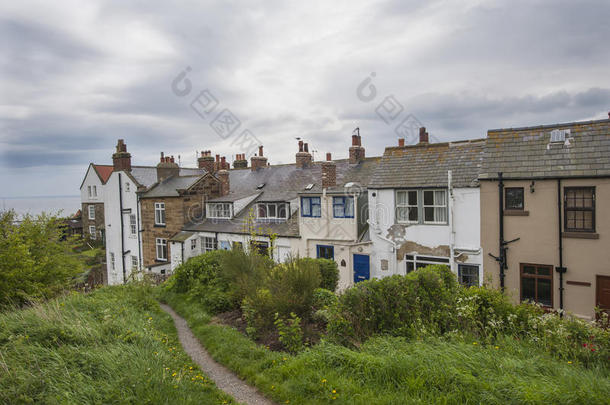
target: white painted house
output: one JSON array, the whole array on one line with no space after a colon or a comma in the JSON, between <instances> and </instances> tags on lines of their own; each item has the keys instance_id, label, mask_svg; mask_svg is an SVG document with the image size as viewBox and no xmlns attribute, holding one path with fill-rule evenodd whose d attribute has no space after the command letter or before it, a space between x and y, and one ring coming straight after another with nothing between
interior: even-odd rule
<instances>
[{"instance_id":1,"label":"white painted house","mask_svg":"<svg viewBox=\"0 0 610 405\"><path fill-rule=\"evenodd\" d=\"M83 237L93 241L101 241L103 244L105 239L104 202L104 186L113 170L113 166L107 165L101 165L90 163L80 187L81 201L81 208L83 227Z\"/></svg>"},{"instance_id":2,"label":"white painted house","mask_svg":"<svg viewBox=\"0 0 610 405\"><path fill-rule=\"evenodd\" d=\"M460 282L470 285L479 285L483 283L482 254L480 236L480 190L477 178L481 165L484 140L429 144L426 128L420 128L420 142L416 145L387 147L370 183L368 189L370 236L374 247L372 256L371 277L379 278L395 274L404 274L430 264L445 264L450 266Z\"/></svg>"}]
</instances>

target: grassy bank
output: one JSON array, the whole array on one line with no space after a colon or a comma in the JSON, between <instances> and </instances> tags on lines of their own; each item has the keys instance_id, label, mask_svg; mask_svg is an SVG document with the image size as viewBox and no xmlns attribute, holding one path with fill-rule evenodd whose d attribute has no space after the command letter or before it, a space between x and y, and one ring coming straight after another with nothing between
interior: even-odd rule
<instances>
[{"instance_id":1,"label":"grassy bank","mask_svg":"<svg viewBox=\"0 0 610 405\"><path fill-rule=\"evenodd\" d=\"M160 310L148 287L132 285L121 287L106 287L89 294L74 293L28 309L0 313L0 403L18 404L23 403L72 404L95 403L113 404L132 403L191 403L195 404L232 403L231 399L216 388L181 349L171 318Z\"/></svg>"},{"instance_id":2,"label":"grassy bank","mask_svg":"<svg viewBox=\"0 0 610 405\"><path fill-rule=\"evenodd\" d=\"M403 338L378 337L367 340L360 348L355 350L328 343L319 344L296 355L272 352L256 344L232 328L208 323L210 319L200 305L187 301L185 295L165 292L164 299L188 321L195 334L215 358L258 387L262 392L280 402L301 403L338 403L353 404L380 403L391 404L414 403L488 403L493 404L522 403L605 404L610 396L610 371L602 366L584 367L576 361L561 360L546 353L533 346L508 337L500 337L493 345L453 338L431 338L410 341Z\"/></svg>"}]
</instances>

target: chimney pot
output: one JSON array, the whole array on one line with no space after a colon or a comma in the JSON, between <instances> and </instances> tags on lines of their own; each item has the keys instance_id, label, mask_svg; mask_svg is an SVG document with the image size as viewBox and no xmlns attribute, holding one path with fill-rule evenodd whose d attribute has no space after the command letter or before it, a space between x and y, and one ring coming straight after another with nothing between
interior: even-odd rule
<instances>
[{"instance_id":1,"label":"chimney pot","mask_svg":"<svg viewBox=\"0 0 610 405\"><path fill-rule=\"evenodd\" d=\"M113 170L119 171L122 170L131 171L131 155L127 151L126 145L123 139L119 139L116 146L116 152L112 155L113 161Z\"/></svg>"},{"instance_id":2,"label":"chimney pot","mask_svg":"<svg viewBox=\"0 0 610 405\"><path fill-rule=\"evenodd\" d=\"M419 143L429 143L429 135L425 127L421 127L420 129L419 138Z\"/></svg>"},{"instance_id":3,"label":"chimney pot","mask_svg":"<svg viewBox=\"0 0 610 405\"><path fill-rule=\"evenodd\" d=\"M304 152L308 152L306 153L310 152L308 150L308 143L304 143Z\"/></svg>"},{"instance_id":4,"label":"chimney pot","mask_svg":"<svg viewBox=\"0 0 610 405\"><path fill-rule=\"evenodd\" d=\"M403 138L399 138L398 141L398 146L400 147L404 147L405 145L405 139Z\"/></svg>"},{"instance_id":5,"label":"chimney pot","mask_svg":"<svg viewBox=\"0 0 610 405\"><path fill-rule=\"evenodd\" d=\"M259 156L262 157L263 155L263 146L261 146L263 145L259 146Z\"/></svg>"},{"instance_id":6,"label":"chimney pot","mask_svg":"<svg viewBox=\"0 0 610 405\"><path fill-rule=\"evenodd\" d=\"M299 140L298 144L299 148L299 152L303 152L304 151L303 146L303 141L301 140Z\"/></svg>"},{"instance_id":7,"label":"chimney pot","mask_svg":"<svg viewBox=\"0 0 610 405\"><path fill-rule=\"evenodd\" d=\"M327 161L331 161L332 160L331 153L329 152L327 153L326 154L326 159Z\"/></svg>"}]
</instances>

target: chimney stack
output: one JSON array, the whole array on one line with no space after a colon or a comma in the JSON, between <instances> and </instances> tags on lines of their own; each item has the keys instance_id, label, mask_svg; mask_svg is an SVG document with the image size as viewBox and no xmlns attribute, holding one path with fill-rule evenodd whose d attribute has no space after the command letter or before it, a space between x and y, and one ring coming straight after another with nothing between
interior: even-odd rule
<instances>
[{"instance_id":1,"label":"chimney stack","mask_svg":"<svg viewBox=\"0 0 610 405\"><path fill-rule=\"evenodd\" d=\"M332 187L336 186L336 166L335 162L333 162L331 157L331 153L326 153L326 160L322 164L322 187L325 188Z\"/></svg>"},{"instance_id":2,"label":"chimney stack","mask_svg":"<svg viewBox=\"0 0 610 405\"><path fill-rule=\"evenodd\" d=\"M352 134L352 145L349 149L349 164L357 164L364 160L365 156L365 148L361 146L361 137L358 130L358 134Z\"/></svg>"},{"instance_id":3,"label":"chimney stack","mask_svg":"<svg viewBox=\"0 0 610 405\"><path fill-rule=\"evenodd\" d=\"M214 173L214 159L211 155L211 151L207 150L208 151L203 151L201 152L201 156L197 159L198 161L198 167L204 169L208 172L210 173Z\"/></svg>"},{"instance_id":4,"label":"chimney stack","mask_svg":"<svg viewBox=\"0 0 610 405\"><path fill-rule=\"evenodd\" d=\"M400 147L404 147L405 145L405 139L403 138L399 138L398 141L398 146Z\"/></svg>"},{"instance_id":5,"label":"chimney stack","mask_svg":"<svg viewBox=\"0 0 610 405\"><path fill-rule=\"evenodd\" d=\"M235 159L233 163L233 167L237 169L238 168L247 168L248 166L248 162L245 156L245 154L237 154Z\"/></svg>"},{"instance_id":6,"label":"chimney stack","mask_svg":"<svg viewBox=\"0 0 610 405\"><path fill-rule=\"evenodd\" d=\"M419 144L428 144L429 142L429 135L425 127L421 127L420 129L419 127Z\"/></svg>"},{"instance_id":7,"label":"chimney stack","mask_svg":"<svg viewBox=\"0 0 610 405\"><path fill-rule=\"evenodd\" d=\"M263 145L259 146L259 154L251 157L251 170L254 171L258 170L259 168L263 168L267 166L267 158L263 156Z\"/></svg>"},{"instance_id":8,"label":"chimney stack","mask_svg":"<svg viewBox=\"0 0 610 405\"><path fill-rule=\"evenodd\" d=\"M229 181L230 174L228 170L223 168L216 173L217 178L220 180L220 196L224 196L228 194L229 194L230 188L230 179Z\"/></svg>"},{"instance_id":9,"label":"chimney stack","mask_svg":"<svg viewBox=\"0 0 610 405\"><path fill-rule=\"evenodd\" d=\"M157 181L160 182L168 178L179 175L180 168L174 161L174 156L164 156L164 152L161 152L160 162L157 165Z\"/></svg>"},{"instance_id":10,"label":"chimney stack","mask_svg":"<svg viewBox=\"0 0 610 405\"><path fill-rule=\"evenodd\" d=\"M127 151L126 145L123 139L119 139L116 146L116 152L112 155L113 161L113 170L116 171L122 171L120 170L131 171L131 155Z\"/></svg>"},{"instance_id":11,"label":"chimney stack","mask_svg":"<svg viewBox=\"0 0 610 405\"><path fill-rule=\"evenodd\" d=\"M306 168L311 165L312 159L312 155L308 151L308 144L300 140L298 144L299 146L299 150L296 154L296 167L301 169Z\"/></svg>"}]
</instances>

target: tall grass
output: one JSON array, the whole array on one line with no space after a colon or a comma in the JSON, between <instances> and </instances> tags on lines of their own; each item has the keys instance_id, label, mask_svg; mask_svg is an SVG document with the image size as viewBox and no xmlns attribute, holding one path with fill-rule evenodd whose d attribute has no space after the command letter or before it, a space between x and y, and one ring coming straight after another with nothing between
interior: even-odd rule
<instances>
[{"instance_id":1,"label":"tall grass","mask_svg":"<svg viewBox=\"0 0 610 405\"><path fill-rule=\"evenodd\" d=\"M356 349L324 342L295 355L273 352L253 342L232 328L207 323L210 319L195 302L188 302L183 294L166 293L164 297L190 324L195 334L215 358L258 387L261 391L280 402L289 401L293 404L315 404L330 403L353 404L460 404L464 403L513 404L561 403L566 404L607 404L610 397L610 370L599 365L582 366L578 361L561 360L531 344L501 335L493 344L456 338L428 337L424 340L408 339L401 337L373 337Z\"/></svg>"},{"instance_id":2,"label":"tall grass","mask_svg":"<svg viewBox=\"0 0 610 405\"><path fill-rule=\"evenodd\" d=\"M87 295L76 293L29 308L0 314L0 403L15 404L24 403L73 404L96 403L112 404L127 403L231 403L231 398L220 392L216 388L181 349L171 318L160 310L148 287L139 284L120 287L106 287Z\"/></svg>"}]
</instances>

